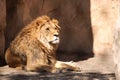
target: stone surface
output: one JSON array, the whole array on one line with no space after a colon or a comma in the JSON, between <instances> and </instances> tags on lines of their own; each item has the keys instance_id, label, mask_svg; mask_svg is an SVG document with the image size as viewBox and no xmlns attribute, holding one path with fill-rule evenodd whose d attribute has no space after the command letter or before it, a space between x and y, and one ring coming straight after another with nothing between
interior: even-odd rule
<instances>
[{"instance_id":1,"label":"stone surface","mask_svg":"<svg viewBox=\"0 0 120 80\"><path fill-rule=\"evenodd\" d=\"M0 0L0 10L3 10L1 11L0 12L0 66L4 64L5 63L4 60L4 55L5 41L4 32L6 24L6 3L5 2L7 1L3 0Z\"/></svg>"},{"instance_id":2,"label":"stone surface","mask_svg":"<svg viewBox=\"0 0 120 80\"><path fill-rule=\"evenodd\" d=\"M120 78L120 14L117 22L117 24L114 30L115 30L114 33L114 47L113 45L114 58L115 65L116 67L115 66L116 71L115 69L116 73L116 76L117 80L119 80Z\"/></svg>"},{"instance_id":3,"label":"stone surface","mask_svg":"<svg viewBox=\"0 0 120 80\"><path fill-rule=\"evenodd\" d=\"M114 27L115 27L118 15L118 9L119 11L118 3L119 5L119 0L99 0L101 1L97 0L91 0L91 17L92 29L94 38L93 49L94 53L98 54L102 54L111 53L113 42Z\"/></svg>"}]
</instances>

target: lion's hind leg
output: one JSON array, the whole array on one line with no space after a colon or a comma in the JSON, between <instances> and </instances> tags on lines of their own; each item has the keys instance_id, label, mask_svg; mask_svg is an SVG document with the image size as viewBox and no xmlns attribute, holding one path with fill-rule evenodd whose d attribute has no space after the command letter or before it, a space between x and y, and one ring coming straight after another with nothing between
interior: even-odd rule
<instances>
[{"instance_id":1,"label":"lion's hind leg","mask_svg":"<svg viewBox=\"0 0 120 80\"><path fill-rule=\"evenodd\" d=\"M12 54L9 48L6 50L5 57L6 62L9 66L10 67L18 69L22 69L22 65L20 57Z\"/></svg>"}]
</instances>

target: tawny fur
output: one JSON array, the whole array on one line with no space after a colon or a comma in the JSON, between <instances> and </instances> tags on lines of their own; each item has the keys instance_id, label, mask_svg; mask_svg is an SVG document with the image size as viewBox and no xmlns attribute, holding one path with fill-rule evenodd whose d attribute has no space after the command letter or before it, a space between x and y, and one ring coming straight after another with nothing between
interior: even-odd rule
<instances>
[{"instance_id":1,"label":"tawny fur","mask_svg":"<svg viewBox=\"0 0 120 80\"><path fill-rule=\"evenodd\" d=\"M48 16L43 16L36 19L29 24L21 30L21 31L17 36L11 43L9 47L6 51L5 57L6 61L10 68L11 67L20 69L24 69L28 71L32 71L45 70L49 72L57 72L58 69L66 68L74 70L78 68L65 64L58 64L61 66L56 65L56 58L55 51L57 48L59 41L59 36L60 26L58 26L58 21L54 19L51 20Z\"/></svg>"}]
</instances>

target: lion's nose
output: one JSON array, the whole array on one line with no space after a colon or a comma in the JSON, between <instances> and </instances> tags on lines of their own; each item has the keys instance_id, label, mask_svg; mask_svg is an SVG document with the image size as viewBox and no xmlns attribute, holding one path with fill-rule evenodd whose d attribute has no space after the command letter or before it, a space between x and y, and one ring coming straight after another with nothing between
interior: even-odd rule
<instances>
[{"instance_id":1,"label":"lion's nose","mask_svg":"<svg viewBox=\"0 0 120 80\"><path fill-rule=\"evenodd\" d=\"M58 36L60 35L56 34L53 36L60 37Z\"/></svg>"}]
</instances>

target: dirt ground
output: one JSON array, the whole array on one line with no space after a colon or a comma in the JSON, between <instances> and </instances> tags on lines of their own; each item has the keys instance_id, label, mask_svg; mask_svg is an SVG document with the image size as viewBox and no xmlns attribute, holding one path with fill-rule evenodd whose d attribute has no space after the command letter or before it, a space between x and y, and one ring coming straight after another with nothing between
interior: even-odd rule
<instances>
[{"instance_id":1,"label":"dirt ground","mask_svg":"<svg viewBox=\"0 0 120 80\"><path fill-rule=\"evenodd\" d=\"M43 73L31 72L27 72L20 70L19 71L14 69L10 68L7 66L0 67L0 80L115 80L114 69L113 58L111 54L107 55L109 54L104 55L102 54L98 54L100 55L96 55L92 58L90 58L87 60L76 62L74 62L70 65L74 65L77 66L81 68L81 71L74 72L74 71L59 73L52 74L50 73Z\"/></svg>"}]
</instances>

